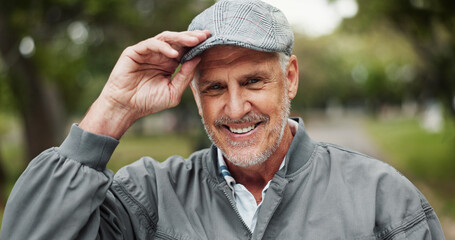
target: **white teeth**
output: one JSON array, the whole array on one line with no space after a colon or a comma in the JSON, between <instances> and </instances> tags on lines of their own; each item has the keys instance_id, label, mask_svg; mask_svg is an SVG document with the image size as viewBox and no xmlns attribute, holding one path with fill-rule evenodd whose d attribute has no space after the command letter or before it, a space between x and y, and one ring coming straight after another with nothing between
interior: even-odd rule
<instances>
[{"instance_id":1,"label":"white teeth","mask_svg":"<svg viewBox=\"0 0 455 240\"><path fill-rule=\"evenodd\" d=\"M254 129L255 127L255 125L253 125L251 126L246 128L238 129L230 127L229 128L229 129L231 132L239 134L248 132Z\"/></svg>"}]
</instances>

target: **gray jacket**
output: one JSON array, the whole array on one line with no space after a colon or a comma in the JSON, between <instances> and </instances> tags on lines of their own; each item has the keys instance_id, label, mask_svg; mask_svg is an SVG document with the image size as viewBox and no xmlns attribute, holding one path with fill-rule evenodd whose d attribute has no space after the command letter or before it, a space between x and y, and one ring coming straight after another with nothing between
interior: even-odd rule
<instances>
[{"instance_id":1,"label":"gray jacket","mask_svg":"<svg viewBox=\"0 0 455 240\"><path fill-rule=\"evenodd\" d=\"M17 182L10 196L4 215L1 236L1 240L48 239L312 239L444 239L440 224L432 208L420 192L404 177L389 165L366 156L334 145L312 141L306 133L301 119L296 119L300 124L287 155L285 167L276 173L265 196L264 201L259 211L257 226L253 233L248 229L237 212L231 191L218 171L215 147L194 153L187 160L174 155L162 164L150 158L144 158L122 169L114 176L105 166L118 143L115 139L86 132L76 126L72 127L70 134L60 147L47 150L33 160Z\"/></svg>"}]
</instances>

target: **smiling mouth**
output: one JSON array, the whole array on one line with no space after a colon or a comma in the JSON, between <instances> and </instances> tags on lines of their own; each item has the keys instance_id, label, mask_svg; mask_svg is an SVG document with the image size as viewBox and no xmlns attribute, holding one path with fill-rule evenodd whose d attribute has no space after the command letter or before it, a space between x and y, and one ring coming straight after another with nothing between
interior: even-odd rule
<instances>
[{"instance_id":1,"label":"smiling mouth","mask_svg":"<svg viewBox=\"0 0 455 240\"><path fill-rule=\"evenodd\" d=\"M241 128L236 128L228 126L225 125L226 128L231 132L237 134L244 134L249 132L255 129L260 123L260 122L253 125L247 127Z\"/></svg>"}]
</instances>

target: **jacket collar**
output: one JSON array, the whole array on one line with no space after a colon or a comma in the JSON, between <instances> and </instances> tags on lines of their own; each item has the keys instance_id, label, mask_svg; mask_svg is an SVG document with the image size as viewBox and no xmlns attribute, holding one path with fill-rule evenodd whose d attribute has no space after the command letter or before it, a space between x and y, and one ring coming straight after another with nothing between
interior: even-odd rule
<instances>
[{"instance_id":1,"label":"jacket collar","mask_svg":"<svg viewBox=\"0 0 455 240\"><path fill-rule=\"evenodd\" d=\"M286 155L286 162L284 168L276 173L284 177L290 175L294 173L301 168L308 162L314 151L316 147L316 143L307 134L302 118L290 118L297 122L299 126ZM219 183L226 182L221 175L218 165L217 156L217 147L214 145L212 145L209 153L205 162L207 163L207 168L211 176L217 179Z\"/></svg>"},{"instance_id":2,"label":"jacket collar","mask_svg":"<svg viewBox=\"0 0 455 240\"><path fill-rule=\"evenodd\" d=\"M316 148L316 143L308 135L302 119L300 118L290 118L295 121L298 122L299 126L297 131L293 139L286 155L286 162L284 171L286 176L290 175L294 173L298 170L302 168L309 160Z\"/></svg>"}]
</instances>

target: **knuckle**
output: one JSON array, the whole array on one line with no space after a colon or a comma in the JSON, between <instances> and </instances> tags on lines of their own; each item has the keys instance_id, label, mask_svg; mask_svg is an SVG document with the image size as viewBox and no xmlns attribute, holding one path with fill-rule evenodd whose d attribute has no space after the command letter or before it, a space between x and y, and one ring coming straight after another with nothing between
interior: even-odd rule
<instances>
[{"instance_id":1,"label":"knuckle","mask_svg":"<svg viewBox=\"0 0 455 240\"><path fill-rule=\"evenodd\" d=\"M170 105L173 107L177 106L180 102L181 101L181 97L182 96L178 95L174 97L171 101Z\"/></svg>"},{"instance_id":2,"label":"knuckle","mask_svg":"<svg viewBox=\"0 0 455 240\"><path fill-rule=\"evenodd\" d=\"M166 38L164 37L170 34L172 34L170 33L172 32L167 30L162 32L159 34L155 36L157 37L153 37L157 39L161 39Z\"/></svg>"},{"instance_id":3,"label":"knuckle","mask_svg":"<svg viewBox=\"0 0 455 240\"><path fill-rule=\"evenodd\" d=\"M181 101L182 96L180 95L176 97L175 101L176 105Z\"/></svg>"},{"instance_id":4,"label":"knuckle","mask_svg":"<svg viewBox=\"0 0 455 240\"><path fill-rule=\"evenodd\" d=\"M133 48L134 50L134 47L133 46L129 46L125 48L122 54L123 55L127 55L134 52Z\"/></svg>"}]
</instances>

